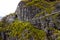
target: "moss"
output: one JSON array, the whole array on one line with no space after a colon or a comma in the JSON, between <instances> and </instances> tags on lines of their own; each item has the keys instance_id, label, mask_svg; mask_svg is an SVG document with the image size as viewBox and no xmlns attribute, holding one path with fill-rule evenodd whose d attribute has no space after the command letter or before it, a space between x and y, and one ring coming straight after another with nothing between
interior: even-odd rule
<instances>
[{"instance_id":1,"label":"moss","mask_svg":"<svg viewBox=\"0 0 60 40\"><path fill-rule=\"evenodd\" d=\"M11 24L8 26L8 30L12 31L9 33L7 33L11 36L9 37L14 37L18 36L18 38L22 38L22 40L26 40L29 39L30 36L34 36L32 37L36 40L44 40L46 36L46 33L42 30L36 29L33 25L28 22L24 22L16 21L15 22ZM24 36L22 36L23 33ZM23 38L24 37L26 38Z\"/></svg>"}]
</instances>

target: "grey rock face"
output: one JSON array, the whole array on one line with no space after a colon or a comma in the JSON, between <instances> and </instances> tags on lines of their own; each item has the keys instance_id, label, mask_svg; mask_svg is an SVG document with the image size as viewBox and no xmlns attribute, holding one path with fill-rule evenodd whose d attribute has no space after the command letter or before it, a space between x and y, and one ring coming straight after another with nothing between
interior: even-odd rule
<instances>
[{"instance_id":1,"label":"grey rock face","mask_svg":"<svg viewBox=\"0 0 60 40\"><path fill-rule=\"evenodd\" d=\"M24 7L25 4L26 6L26 3L22 1L18 4L15 14L16 13L18 19L22 21L28 21L32 23L32 24L36 24L39 23L40 25L39 21L40 23L40 20L32 20L35 15L41 12L41 9L35 6L28 6ZM38 26L37 24L36 26Z\"/></svg>"},{"instance_id":2,"label":"grey rock face","mask_svg":"<svg viewBox=\"0 0 60 40\"><path fill-rule=\"evenodd\" d=\"M2 18L2 22L3 21L7 23L11 23L18 17L14 14L9 14L11 15L7 15L7 16Z\"/></svg>"},{"instance_id":3,"label":"grey rock face","mask_svg":"<svg viewBox=\"0 0 60 40\"><path fill-rule=\"evenodd\" d=\"M36 20L32 20L36 14L40 13L42 10L39 8L35 6L28 6L24 7L25 4L26 6L26 3L22 1L18 4L15 14L16 13L18 19L22 21L29 21L36 26L41 27L41 26L45 27L47 23L48 24L51 26L55 26L53 24L55 23L51 22L49 21L52 21L52 17L47 18L49 19L42 20L38 19ZM60 3L59 3L55 5L57 6L56 7L54 11L53 12L53 13L56 12L60 11ZM40 17L42 17L41 15ZM38 16L38 18L39 18L39 17ZM51 25L51 23L52 23L52 24ZM41 24L41 25L40 26L40 24Z\"/></svg>"},{"instance_id":4,"label":"grey rock face","mask_svg":"<svg viewBox=\"0 0 60 40\"><path fill-rule=\"evenodd\" d=\"M14 20L15 16L11 16L10 14L9 18L8 16L6 20L9 22L15 21Z\"/></svg>"},{"instance_id":5,"label":"grey rock face","mask_svg":"<svg viewBox=\"0 0 60 40\"><path fill-rule=\"evenodd\" d=\"M16 13L18 17L18 19L22 20L23 21L31 21L31 20L35 15L41 11L40 9L34 6L29 6L25 7L23 6L27 4L26 3L22 1L23 2L20 2L17 8Z\"/></svg>"}]
</instances>

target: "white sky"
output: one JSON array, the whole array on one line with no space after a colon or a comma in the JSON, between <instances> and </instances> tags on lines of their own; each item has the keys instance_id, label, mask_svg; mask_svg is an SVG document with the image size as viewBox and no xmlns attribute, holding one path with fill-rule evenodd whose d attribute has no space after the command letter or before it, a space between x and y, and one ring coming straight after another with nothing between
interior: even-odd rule
<instances>
[{"instance_id":1,"label":"white sky","mask_svg":"<svg viewBox=\"0 0 60 40\"><path fill-rule=\"evenodd\" d=\"M0 16L3 17L11 13L15 12L17 6L20 1L21 0L0 0Z\"/></svg>"}]
</instances>

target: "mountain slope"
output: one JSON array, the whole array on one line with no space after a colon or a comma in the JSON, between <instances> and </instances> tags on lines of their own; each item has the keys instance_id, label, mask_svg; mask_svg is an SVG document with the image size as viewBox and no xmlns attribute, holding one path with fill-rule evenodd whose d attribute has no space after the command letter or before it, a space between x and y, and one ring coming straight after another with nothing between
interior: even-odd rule
<instances>
[{"instance_id":1,"label":"mountain slope","mask_svg":"<svg viewBox=\"0 0 60 40\"><path fill-rule=\"evenodd\" d=\"M11 36L13 37L12 40L18 39L17 40L59 40L60 39L59 33L60 33L60 1L59 0L27 0L25 1L25 0L22 0L21 2L19 2L19 4L18 4L17 8L14 14L10 14L10 15L8 15L2 19L2 22L3 22L5 23L8 24L8 27L6 28L11 31L10 34L11 35L10 37L8 37L8 40L10 38L10 40L11 40ZM19 21L16 21L16 20L19 20ZM20 21L22 21L21 23ZM29 23L27 23L28 21ZM20 35L20 33L22 34ZM25 34L27 35L25 36ZM29 24L29 23L31 23ZM40 33L38 34L38 33ZM6 25L5 26L6 26ZM35 34L34 34L35 33ZM42 33L42 34L41 34ZM20 35L20 36L19 35ZM16 38L15 38L16 37ZM31 38L30 38L31 37Z\"/></svg>"}]
</instances>

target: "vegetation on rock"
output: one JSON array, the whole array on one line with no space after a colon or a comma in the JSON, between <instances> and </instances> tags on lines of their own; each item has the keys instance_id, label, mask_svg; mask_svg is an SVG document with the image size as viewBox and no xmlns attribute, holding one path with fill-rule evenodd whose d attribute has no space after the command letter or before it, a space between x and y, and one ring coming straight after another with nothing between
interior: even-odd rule
<instances>
[{"instance_id":1,"label":"vegetation on rock","mask_svg":"<svg viewBox=\"0 0 60 40\"><path fill-rule=\"evenodd\" d=\"M36 24L33 24L30 21L23 21L18 19L17 15L18 13L10 14L10 15L8 15L2 19L2 21L0 21L0 40L60 40L60 14L59 14L60 12L57 11L57 12L55 12L56 10L55 9L56 9L56 6L60 2L60 0L22 0L21 2L25 2L26 4L22 6L22 8L26 8L27 9L26 7L30 7L33 6L33 7L37 7L37 8L41 9L41 12L37 13L36 15L34 15L34 17L31 20L34 19L33 21L36 21L36 18L38 18L37 20L40 20L40 23L39 22L38 23L36 22ZM24 11L21 9L21 10L18 10L20 12L22 10L24 14ZM28 19L30 19L28 18L29 15L27 17ZM21 14L22 16L25 17ZM33 9L32 11L34 11ZM37 26L34 26L37 25ZM60 10L59 10L60 11ZM32 14L32 13L31 14ZM26 16L25 16L26 17ZM34 18L35 18L35 19ZM39 24L38 23L39 23Z\"/></svg>"}]
</instances>

